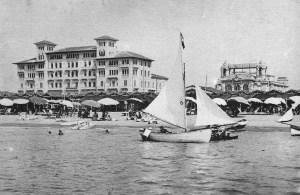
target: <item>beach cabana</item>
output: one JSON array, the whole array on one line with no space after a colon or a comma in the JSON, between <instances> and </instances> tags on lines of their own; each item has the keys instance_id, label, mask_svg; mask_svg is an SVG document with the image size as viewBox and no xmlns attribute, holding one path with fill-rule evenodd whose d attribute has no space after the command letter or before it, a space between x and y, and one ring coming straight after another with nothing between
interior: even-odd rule
<instances>
[{"instance_id":1,"label":"beach cabana","mask_svg":"<svg viewBox=\"0 0 300 195\"><path fill-rule=\"evenodd\" d=\"M213 100L217 105L222 106L226 106L227 104L225 100L221 98L214 98Z\"/></svg>"}]
</instances>

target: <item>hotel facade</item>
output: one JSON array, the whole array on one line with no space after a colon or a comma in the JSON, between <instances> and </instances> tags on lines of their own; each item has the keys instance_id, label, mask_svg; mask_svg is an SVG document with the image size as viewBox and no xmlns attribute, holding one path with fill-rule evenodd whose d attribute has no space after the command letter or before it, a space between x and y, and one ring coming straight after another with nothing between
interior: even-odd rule
<instances>
[{"instance_id":1,"label":"hotel facade","mask_svg":"<svg viewBox=\"0 0 300 195\"><path fill-rule=\"evenodd\" d=\"M151 74L152 59L136 53L128 51L118 51L116 46L118 39L108 36L103 36L95 38L96 46L91 46L71 47L55 50L56 44L49 41L42 41L35 43L37 50L37 56L32 59L16 62L19 85L18 93L40 93L73 95L82 94L93 91L100 92L130 92L159 92L168 78L155 74Z\"/></svg>"},{"instance_id":2,"label":"hotel facade","mask_svg":"<svg viewBox=\"0 0 300 195\"><path fill-rule=\"evenodd\" d=\"M237 91L242 91L251 92L256 90L265 91L277 90L285 92L288 88L288 81L287 77L275 77L277 76L267 74L267 65L261 61L257 63L233 64L231 64L224 62L220 69L221 75L216 85L216 89L221 90L226 92Z\"/></svg>"}]
</instances>

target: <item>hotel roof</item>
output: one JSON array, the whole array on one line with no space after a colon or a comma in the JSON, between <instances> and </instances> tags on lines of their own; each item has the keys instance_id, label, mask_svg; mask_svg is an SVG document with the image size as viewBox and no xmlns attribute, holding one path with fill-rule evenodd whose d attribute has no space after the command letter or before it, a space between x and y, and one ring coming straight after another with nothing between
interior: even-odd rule
<instances>
[{"instance_id":1,"label":"hotel roof","mask_svg":"<svg viewBox=\"0 0 300 195\"><path fill-rule=\"evenodd\" d=\"M101 36L94 39L97 40L106 40L119 41L119 40L110 36L106 35L103 35L105 36Z\"/></svg>"},{"instance_id":2,"label":"hotel roof","mask_svg":"<svg viewBox=\"0 0 300 195\"><path fill-rule=\"evenodd\" d=\"M42 40L44 41L40 41L33 44L38 45L51 45L56 46L56 44L52 42L46 40Z\"/></svg>"},{"instance_id":3,"label":"hotel roof","mask_svg":"<svg viewBox=\"0 0 300 195\"><path fill-rule=\"evenodd\" d=\"M25 60L18 62L12 64L23 64L32 63L36 63L45 62L43 61L39 61L35 58L30 58L32 59Z\"/></svg>"},{"instance_id":4,"label":"hotel roof","mask_svg":"<svg viewBox=\"0 0 300 195\"><path fill-rule=\"evenodd\" d=\"M114 56L111 58L135 58L142 59L146 60L153 61L153 60L144 56L133 52L127 51L122 51L118 53Z\"/></svg>"},{"instance_id":5,"label":"hotel roof","mask_svg":"<svg viewBox=\"0 0 300 195\"><path fill-rule=\"evenodd\" d=\"M89 51L96 50L96 46L81 46L79 47L70 47L64 48L50 52L47 52L47 54L56 53L74 52Z\"/></svg>"}]
</instances>

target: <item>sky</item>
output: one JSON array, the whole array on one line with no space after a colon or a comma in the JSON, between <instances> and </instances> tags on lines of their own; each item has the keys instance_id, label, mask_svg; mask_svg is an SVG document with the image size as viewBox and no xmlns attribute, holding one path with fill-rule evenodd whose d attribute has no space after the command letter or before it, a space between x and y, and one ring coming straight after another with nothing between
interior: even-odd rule
<instances>
[{"instance_id":1,"label":"sky","mask_svg":"<svg viewBox=\"0 0 300 195\"><path fill-rule=\"evenodd\" d=\"M294 89L300 89L300 80L299 76L300 70L300 1L293 0L160 0L12 0L0 0L0 90L17 91L17 75L15 62L36 57L37 53L34 43L45 39L58 44L57 49L72 46L97 45L94 38L104 35L109 35L119 39L118 49L122 51L132 51L154 59L152 73L168 76L171 72L176 58L180 31L184 35L185 47L183 58L186 66L187 83L204 85L207 76L207 86L213 86L220 75L220 68L224 61L228 63L253 63L262 61L268 65L268 74L273 74L277 76L288 76L290 87Z\"/></svg>"}]
</instances>

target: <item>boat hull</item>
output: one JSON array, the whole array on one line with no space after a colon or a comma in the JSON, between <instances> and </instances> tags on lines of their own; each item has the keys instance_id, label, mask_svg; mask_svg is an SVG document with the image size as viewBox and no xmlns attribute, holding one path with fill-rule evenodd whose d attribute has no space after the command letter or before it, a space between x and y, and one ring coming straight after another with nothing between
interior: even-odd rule
<instances>
[{"instance_id":1,"label":"boat hull","mask_svg":"<svg viewBox=\"0 0 300 195\"><path fill-rule=\"evenodd\" d=\"M93 128L95 125L96 124L90 124L88 125L82 125L84 126L80 125L77 125L71 128L73 130L84 130Z\"/></svg>"},{"instance_id":2,"label":"boat hull","mask_svg":"<svg viewBox=\"0 0 300 195\"><path fill-rule=\"evenodd\" d=\"M298 126L290 125L291 133L292 136L300 136L300 127Z\"/></svg>"},{"instance_id":3,"label":"boat hull","mask_svg":"<svg viewBox=\"0 0 300 195\"><path fill-rule=\"evenodd\" d=\"M210 141L212 132L211 129L205 129L203 130L196 130L187 132L179 133L160 133L152 132L147 138L142 132L141 135L143 141L147 141L164 142L183 143L207 143Z\"/></svg>"}]
</instances>

